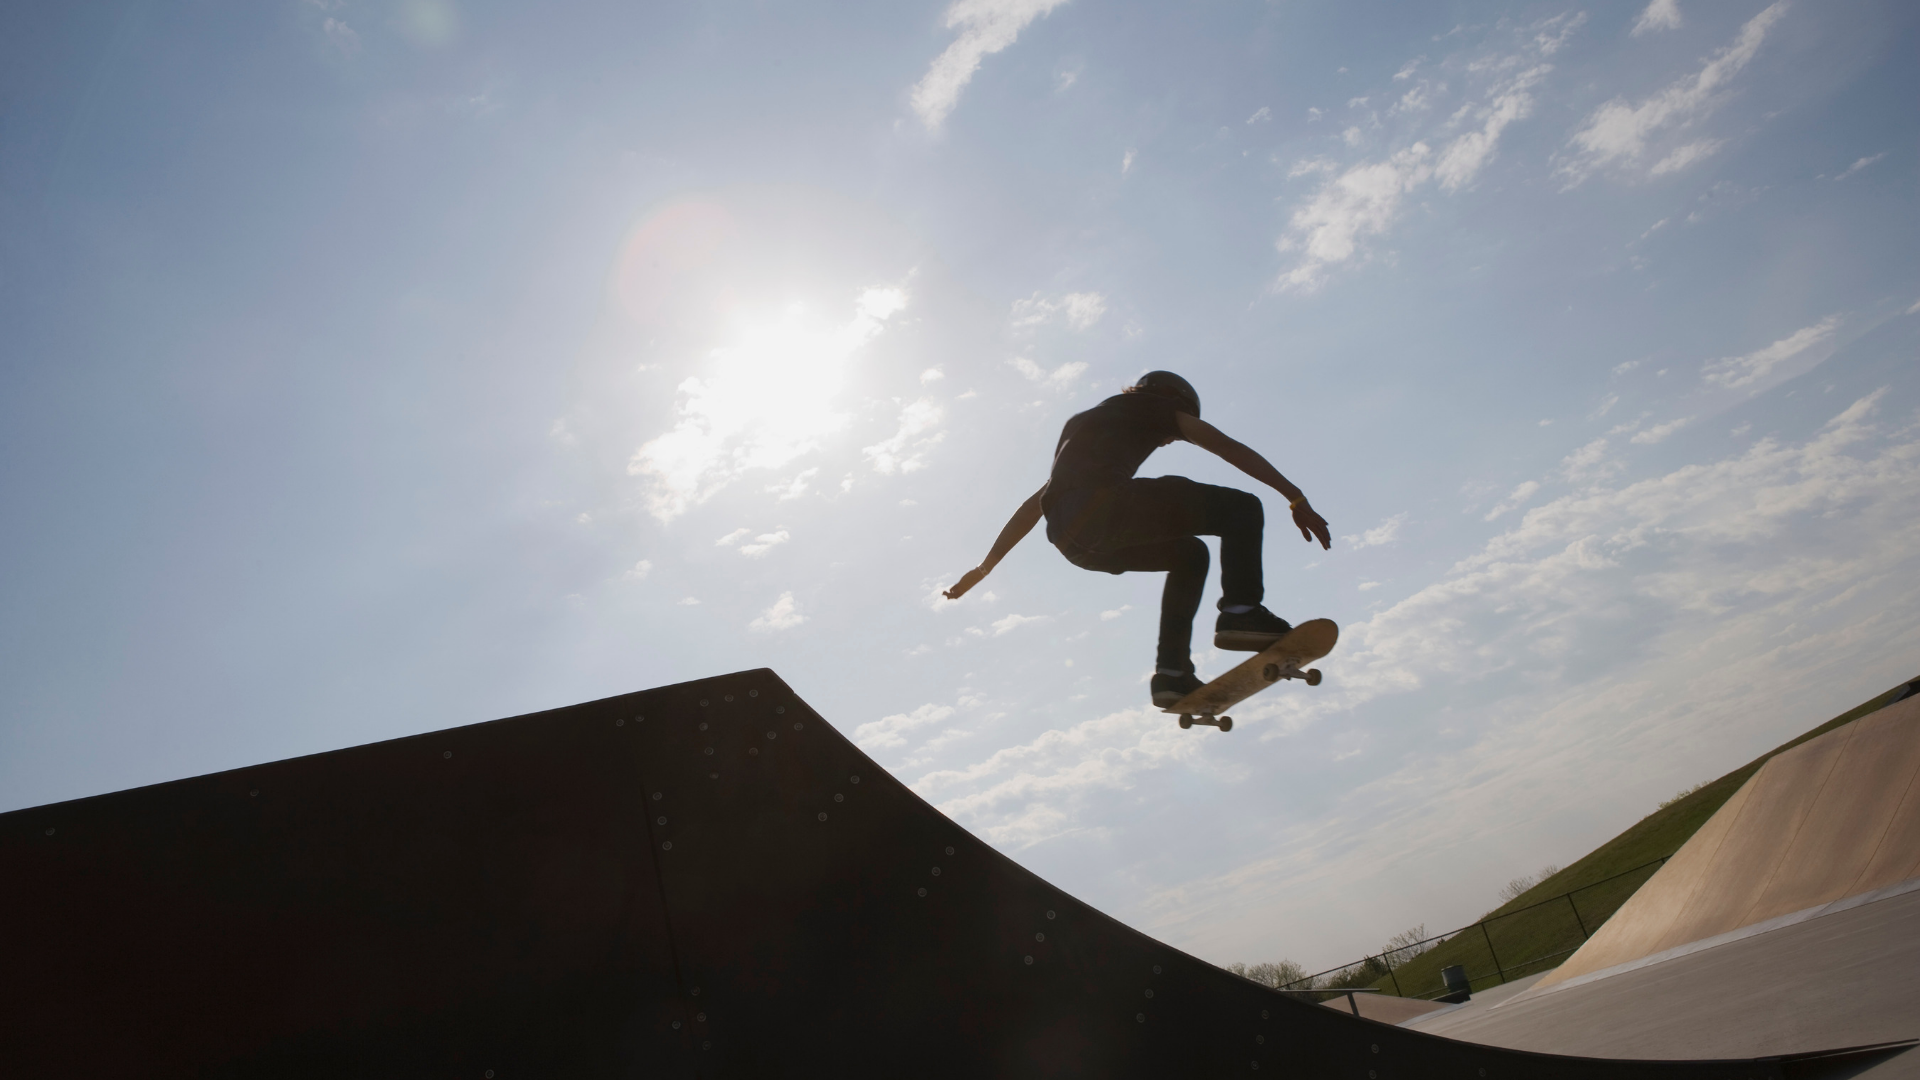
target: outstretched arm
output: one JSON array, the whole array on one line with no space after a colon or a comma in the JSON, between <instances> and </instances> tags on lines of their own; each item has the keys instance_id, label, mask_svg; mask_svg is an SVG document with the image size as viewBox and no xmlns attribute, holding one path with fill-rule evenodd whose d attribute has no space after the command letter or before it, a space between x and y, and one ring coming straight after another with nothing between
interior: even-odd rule
<instances>
[{"instance_id":1,"label":"outstretched arm","mask_svg":"<svg viewBox=\"0 0 1920 1080\"><path fill-rule=\"evenodd\" d=\"M1317 539L1325 550L1330 548L1330 535L1326 521L1312 509L1301 490L1286 478L1260 454L1196 417L1183 412L1176 415L1183 438L1215 454L1255 479L1272 487L1288 499L1294 522L1306 540L1311 542Z\"/></svg>"},{"instance_id":2,"label":"outstretched arm","mask_svg":"<svg viewBox=\"0 0 1920 1080\"><path fill-rule=\"evenodd\" d=\"M966 572L955 585L942 593L947 599L958 599L985 578L1013 547L1031 531L1042 515L1041 500L1046 488L1045 484L1017 509L998 535L986 559L978 566Z\"/></svg>"}]
</instances>

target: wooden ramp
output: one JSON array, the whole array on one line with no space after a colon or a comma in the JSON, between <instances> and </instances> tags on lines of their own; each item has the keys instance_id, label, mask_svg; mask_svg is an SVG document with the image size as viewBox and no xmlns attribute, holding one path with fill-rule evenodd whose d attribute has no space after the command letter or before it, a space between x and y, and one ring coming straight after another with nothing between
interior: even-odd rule
<instances>
[{"instance_id":1,"label":"wooden ramp","mask_svg":"<svg viewBox=\"0 0 1920 1080\"><path fill-rule=\"evenodd\" d=\"M0 815L0 1062L9 1077L510 1079L652 1077L1293 1077L1400 1080L1789 1078L1821 1075L1833 1057L1651 1062L1553 1056L1452 1041L1293 1000L1146 937L1040 880L924 803L811 710L771 671L755 670L534 714Z\"/></svg>"},{"instance_id":2,"label":"wooden ramp","mask_svg":"<svg viewBox=\"0 0 1920 1080\"><path fill-rule=\"evenodd\" d=\"M1898 890L1920 877L1920 697L1910 697L1773 757L1566 962L1536 985L1532 993L1747 929L1778 921L1817 916L1825 906Z\"/></svg>"}]
</instances>

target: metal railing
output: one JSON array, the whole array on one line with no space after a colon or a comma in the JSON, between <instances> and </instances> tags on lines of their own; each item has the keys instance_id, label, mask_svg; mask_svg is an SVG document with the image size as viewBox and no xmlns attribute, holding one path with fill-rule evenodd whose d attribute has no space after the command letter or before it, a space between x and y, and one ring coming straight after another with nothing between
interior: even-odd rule
<instances>
[{"instance_id":1,"label":"metal railing","mask_svg":"<svg viewBox=\"0 0 1920 1080\"><path fill-rule=\"evenodd\" d=\"M1464 935L1477 931L1491 961L1497 986L1544 962L1564 957L1577 950L1619 905L1601 915L1590 930L1576 900L1575 896L1667 862L1671 854L1512 911L1501 913L1464 927L1390 949L1278 986L1281 991L1297 993L1322 993L1336 997L1355 987L1314 985L1328 978L1362 979L1378 973L1370 982L1390 981L1395 996L1423 998L1440 996L1449 992L1444 986L1434 991L1408 994L1400 984L1398 972L1406 963ZM1555 950L1517 962L1502 961L1494 945L1493 925L1564 902L1579 932L1579 941L1569 948Z\"/></svg>"}]
</instances>

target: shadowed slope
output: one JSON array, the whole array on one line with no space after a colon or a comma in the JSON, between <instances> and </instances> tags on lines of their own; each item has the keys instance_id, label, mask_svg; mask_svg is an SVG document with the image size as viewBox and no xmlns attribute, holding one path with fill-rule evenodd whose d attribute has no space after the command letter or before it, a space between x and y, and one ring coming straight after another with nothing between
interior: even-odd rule
<instances>
[{"instance_id":1,"label":"shadowed slope","mask_svg":"<svg viewBox=\"0 0 1920 1080\"><path fill-rule=\"evenodd\" d=\"M1214 1076L1263 1072L1306 1077L1760 1077L1816 1074L1810 1062L1639 1063L1557 1058L1446 1041L1293 1001L1145 937L1047 885L927 806L812 712L772 673L761 669L541 713L0 815L0 943L10 974L0 990L0 1059L25 1076L361 1077L896 1076Z\"/></svg>"}]
</instances>

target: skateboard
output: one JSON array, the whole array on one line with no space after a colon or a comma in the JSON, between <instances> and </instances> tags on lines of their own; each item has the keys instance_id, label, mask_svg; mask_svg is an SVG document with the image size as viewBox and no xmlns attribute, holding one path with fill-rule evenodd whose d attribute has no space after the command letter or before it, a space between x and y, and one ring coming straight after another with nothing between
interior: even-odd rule
<instances>
[{"instance_id":1,"label":"skateboard","mask_svg":"<svg viewBox=\"0 0 1920 1080\"><path fill-rule=\"evenodd\" d=\"M1162 711L1180 717L1180 728L1187 729L1195 725L1215 726L1223 732L1232 730L1232 717L1221 714L1227 709L1271 685L1286 679L1301 679L1311 686L1318 686L1323 679L1320 670L1303 666L1330 653L1338 640L1338 626L1330 619L1314 619L1299 625L1277 641Z\"/></svg>"}]
</instances>

